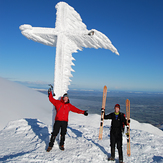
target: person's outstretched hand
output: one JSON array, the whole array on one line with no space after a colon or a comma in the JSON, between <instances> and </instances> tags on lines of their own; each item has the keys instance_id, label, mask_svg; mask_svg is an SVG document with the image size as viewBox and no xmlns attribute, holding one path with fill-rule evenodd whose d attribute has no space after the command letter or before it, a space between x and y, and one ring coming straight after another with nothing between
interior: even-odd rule
<instances>
[{"instance_id":1,"label":"person's outstretched hand","mask_svg":"<svg viewBox=\"0 0 163 163\"><path fill-rule=\"evenodd\" d=\"M87 109L84 113L85 116L89 116L88 115Z\"/></svg>"}]
</instances>

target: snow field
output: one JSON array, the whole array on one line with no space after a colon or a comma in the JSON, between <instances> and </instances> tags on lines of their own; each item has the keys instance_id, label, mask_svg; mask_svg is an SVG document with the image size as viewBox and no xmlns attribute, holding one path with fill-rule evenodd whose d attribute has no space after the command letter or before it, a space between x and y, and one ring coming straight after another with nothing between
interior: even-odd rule
<instances>
[{"instance_id":1,"label":"snow field","mask_svg":"<svg viewBox=\"0 0 163 163\"><path fill-rule=\"evenodd\" d=\"M48 145L51 131L51 125L49 127L40 121L36 119L21 119L19 120L9 122L7 126L2 130L0 132L0 140L1 144L0 149L0 162L59 162L64 163L69 162L78 163L91 162L95 163L104 162L108 162L107 159L110 154L110 129L109 131L110 125L105 122L103 133L103 140L98 140L99 127L92 127L87 119L87 125L80 124L79 122L70 123L67 129L65 144L65 151L59 150L59 140L56 140L53 148L51 152L45 152ZM136 163L140 162L163 162L162 154L163 152L162 141L163 143L163 136L161 136L150 133L140 130L135 129L131 129L131 155L129 158L126 153L126 137L124 133L123 138L123 147L124 159L125 163L130 162ZM115 154L116 158L116 162L118 162L118 154L117 149ZM96 115L91 115L91 118L98 116ZM73 118L71 115L72 120L73 122Z\"/></svg>"}]
</instances>

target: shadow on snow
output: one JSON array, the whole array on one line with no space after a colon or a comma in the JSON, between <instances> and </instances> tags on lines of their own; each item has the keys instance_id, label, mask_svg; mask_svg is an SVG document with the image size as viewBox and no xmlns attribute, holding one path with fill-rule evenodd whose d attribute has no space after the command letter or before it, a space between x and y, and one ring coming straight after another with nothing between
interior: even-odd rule
<instances>
[{"instance_id":1,"label":"shadow on snow","mask_svg":"<svg viewBox=\"0 0 163 163\"><path fill-rule=\"evenodd\" d=\"M82 136L87 140L91 142L97 146L97 148L98 146L100 150L106 155L108 155L108 153L105 149L104 147L97 143L93 140L90 138L90 139L83 136L83 133L77 130L70 127L67 127L78 137L82 137Z\"/></svg>"},{"instance_id":2,"label":"shadow on snow","mask_svg":"<svg viewBox=\"0 0 163 163\"><path fill-rule=\"evenodd\" d=\"M159 163L163 162L163 157L159 156L153 156L152 160L153 158L153 162L158 162Z\"/></svg>"},{"instance_id":3,"label":"shadow on snow","mask_svg":"<svg viewBox=\"0 0 163 163\"><path fill-rule=\"evenodd\" d=\"M31 126L31 128L35 134L37 137L38 135L39 140L40 138L42 142L43 140L45 143L46 144L45 149L46 150L49 144L49 134L50 136L48 129L49 128L43 125L45 124L41 122L36 119L24 119L29 123L27 124ZM42 124L43 126L43 127L39 125Z\"/></svg>"},{"instance_id":4,"label":"shadow on snow","mask_svg":"<svg viewBox=\"0 0 163 163\"><path fill-rule=\"evenodd\" d=\"M48 128L41 122L36 119L25 119L31 127L31 128L35 134L37 137L38 135L38 139L41 139L42 142L45 142L46 146L45 149L47 148L49 141L49 135ZM34 149L29 151L23 152L25 151L13 154L6 155L1 158L0 157L0 161L3 161L4 162L9 159L9 160L14 158L17 157L22 156L26 154L30 153L36 150L36 148Z\"/></svg>"}]
</instances>

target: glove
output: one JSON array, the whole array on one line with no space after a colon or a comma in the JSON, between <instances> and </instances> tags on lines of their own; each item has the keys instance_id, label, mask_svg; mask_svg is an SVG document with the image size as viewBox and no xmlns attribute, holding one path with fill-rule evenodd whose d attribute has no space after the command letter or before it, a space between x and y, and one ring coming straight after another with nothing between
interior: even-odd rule
<instances>
[{"instance_id":1,"label":"glove","mask_svg":"<svg viewBox=\"0 0 163 163\"><path fill-rule=\"evenodd\" d=\"M51 90L51 88L49 88L48 91L48 97L49 97Z\"/></svg>"},{"instance_id":2,"label":"glove","mask_svg":"<svg viewBox=\"0 0 163 163\"><path fill-rule=\"evenodd\" d=\"M130 118L127 123L128 126L130 122Z\"/></svg>"},{"instance_id":3,"label":"glove","mask_svg":"<svg viewBox=\"0 0 163 163\"><path fill-rule=\"evenodd\" d=\"M130 122L130 118L127 122L127 124L128 126Z\"/></svg>"},{"instance_id":4,"label":"glove","mask_svg":"<svg viewBox=\"0 0 163 163\"><path fill-rule=\"evenodd\" d=\"M84 113L85 116L89 116L88 115L87 109Z\"/></svg>"}]
</instances>

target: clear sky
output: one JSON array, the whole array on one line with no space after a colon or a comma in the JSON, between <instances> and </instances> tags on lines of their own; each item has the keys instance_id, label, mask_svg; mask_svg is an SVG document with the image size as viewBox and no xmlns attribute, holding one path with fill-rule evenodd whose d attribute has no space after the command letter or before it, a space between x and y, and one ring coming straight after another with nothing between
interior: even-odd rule
<instances>
[{"instance_id":1,"label":"clear sky","mask_svg":"<svg viewBox=\"0 0 163 163\"><path fill-rule=\"evenodd\" d=\"M84 48L83 50L73 54L75 66L71 67L74 69L72 81L69 87L71 89L102 89L105 84L109 90L149 91L163 92L163 8L163 0L138 0L134 1L128 0L72 0L66 0L66 2L76 10L80 15L83 21L86 25L88 29L96 29L106 35L117 49L120 55L119 57L109 50L101 49L89 49ZM20 33L19 26L25 24L29 24L35 27L48 27L55 28L56 12L55 5L60 1L56 0L0 0L0 77L6 78L13 81L17 81L29 86L45 87L48 83L53 83L54 75L55 52L56 48L48 46L29 40Z\"/></svg>"}]
</instances>

